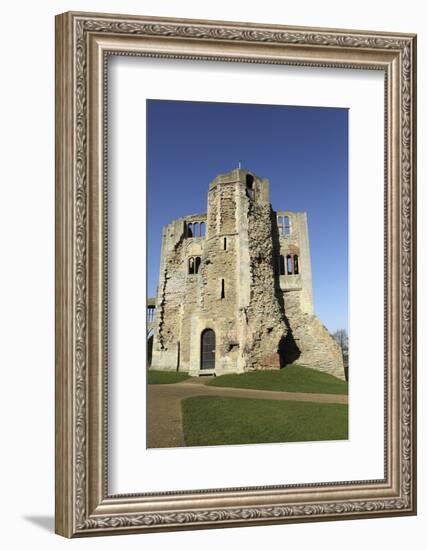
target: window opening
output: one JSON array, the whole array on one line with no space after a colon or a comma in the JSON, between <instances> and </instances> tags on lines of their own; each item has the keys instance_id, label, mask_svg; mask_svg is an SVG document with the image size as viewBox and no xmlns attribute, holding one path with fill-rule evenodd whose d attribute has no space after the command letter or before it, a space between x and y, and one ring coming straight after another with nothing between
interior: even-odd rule
<instances>
[{"instance_id":1,"label":"window opening","mask_svg":"<svg viewBox=\"0 0 427 550\"><path fill-rule=\"evenodd\" d=\"M246 176L246 192L248 197L252 200L254 199L254 178L252 175L248 174Z\"/></svg>"},{"instance_id":2,"label":"window opening","mask_svg":"<svg viewBox=\"0 0 427 550\"><path fill-rule=\"evenodd\" d=\"M194 274L195 272L195 265L194 258L190 257L192 258L189 258L189 268L188 273L190 274Z\"/></svg>"},{"instance_id":3,"label":"window opening","mask_svg":"<svg viewBox=\"0 0 427 550\"><path fill-rule=\"evenodd\" d=\"M294 255L294 274L298 274L299 272L299 266L298 255Z\"/></svg>"},{"instance_id":4,"label":"window opening","mask_svg":"<svg viewBox=\"0 0 427 550\"><path fill-rule=\"evenodd\" d=\"M281 275L285 275L285 264L284 257L285 256L281 255L279 257L279 274Z\"/></svg>"},{"instance_id":5,"label":"window opening","mask_svg":"<svg viewBox=\"0 0 427 550\"><path fill-rule=\"evenodd\" d=\"M290 255L287 255L287 275L292 274L292 260Z\"/></svg>"},{"instance_id":6,"label":"window opening","mask_svg":"<svg viewBox=\"0 0 427 550\"><path fill-rule=\"evenodd\" d=\"M155 307L153 306L149 306L147 309L147 322L153 322L155 319Z\"/></svg>"}]
</instances>

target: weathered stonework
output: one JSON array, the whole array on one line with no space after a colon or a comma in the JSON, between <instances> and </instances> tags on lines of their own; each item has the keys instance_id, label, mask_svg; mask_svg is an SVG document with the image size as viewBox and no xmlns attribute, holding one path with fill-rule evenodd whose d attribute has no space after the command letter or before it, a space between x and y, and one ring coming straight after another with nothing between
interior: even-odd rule
<instances>
[{"instance_id":1,"label":"weathered stonework","mask_svg":"<svg viewBox=\"0 0 427 550\"><path fill-rule=\"evenodd\" d=\"M277 369L293 362L344 378L342 355L339 347L313 311L311 267L306 214L285 211L273 212L269 200L269 182L240 168L218 177L209 185L207 214L198 214L178 219L164 227L159 282L157 294L151 366L157 369L186 371L193 375L209 373L221 374L262 369Z\"/></svg>"}]
</instances>

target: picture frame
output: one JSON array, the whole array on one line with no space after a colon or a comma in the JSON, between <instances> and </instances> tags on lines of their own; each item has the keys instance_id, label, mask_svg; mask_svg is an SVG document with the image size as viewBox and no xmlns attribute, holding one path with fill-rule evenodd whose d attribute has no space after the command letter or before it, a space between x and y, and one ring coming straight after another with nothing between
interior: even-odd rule
<instances>
[{"instance_id":1,"label":"picture frame","mask_svg":"<svg viewBox=\"0 0 427 550\"><path fill-rule=\"evenodd\" d=\"M416 512L416 35L409 34L311 28L258 24L70 12L56 16L56 462L55 521L57 534L70 537L243 526L412 515ZM107 136L106 128L108 87L106 61L110 55L228 62L309 67L379 70L384 72L385 254L385 346L384 385L385 408L384 441L384 478L361 481L329 482L187 491L165 491L156 493L108 494L107 306L107 222L106 218Z\"/></svg>"}]
</instances>

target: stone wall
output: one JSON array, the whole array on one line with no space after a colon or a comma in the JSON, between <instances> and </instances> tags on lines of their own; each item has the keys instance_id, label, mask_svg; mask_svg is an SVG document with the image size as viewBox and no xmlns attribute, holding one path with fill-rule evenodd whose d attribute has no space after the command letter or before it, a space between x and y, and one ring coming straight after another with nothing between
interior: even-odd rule
<instances>
[{"instance_id":1,"label":"stone wall","mask_svg":"<svg viewBox=\"0 0 427 550\"><path fill-rule=\"evenodd\" d=\"M157 369L175 370L190 360L191 335L190 324L191 318L198 301L199 289L197 275L188 276L188 260L190 256L202 256L205 239L201 237L197 238L187 239L185 233L187 223L198 221L206 221L206 214L198 214L177 220L163 228L162 250L159 281L156 302L156 328L153 342L152 361L152 367Z\"/></svg>"},{"instance_id":2,"label":"stone wall","mask_svg":"<svg viewBox=\"0 0 427 550\"><path fill-rule=\"evenodd\" d=\"M282 348L287 328L284 321L283 308L280 304L280 294L274 284L274 265L275 259L271 231L271 207L269 201L269 182L253 176L248 180L244 171L235 171L223 176L217 183L217 191L220 197L217 203L221 205L219 231L220 242L218 248L222 249L223 237L227 234L227 252L216 253L215 260L219 262L217 267L228 282L228 275L232 281L230 290L225 299L231 299L230 306L226 306L226 330L218 356L223 360L227 359L235 371L239 372L257 369L270 369L279 368L283 365ZM218 311L219 317L225 313Z\"/></svg>"},{"instance_id":3,"label":"stone wall","mask_svg":"<svg viewBox=\"0 0 427 550\"><path fill-rule=\"evenodd\" d=\"M291 332L298 351L296 356L285 356L286 363L295 363L330 374L345 380L344 368L341 349L320 320L313 314L307 314L301 309L300 302L300 297L298 293L292 291L284 293L284 303L286 314Z\"/></svg>"},{"instance_id":4,"label":"stone wall","mask_svg":"<svg viewBox=\"0 0 427 550\"><path fill-rule=\"evenodd\" d=\"M272 236L271 208L269 204L258 203L248 200L248 243L250 259L250 301L246 312L248 328L244 347L247 370L256 369L278 369L284 365L284 345L288 330L286 326L283 309L275 282L277 275L275 266L276 258Z\"/></svg>"},{"instance_id":5,"label":"stone wall","mask_svg":"<svg viewBox=\"0 0 427 550\"><path fill-rule=\"evenodd\" d=\"M236 186L228 181L222 181L210 188L208 198L208 219L207 238L204 249L199 275L200 301L198 310L193 314L197 322L192 324L196 326L193 343L194 360L190 366L190 371L197 372L200 366L200 339L202 331L207 328L214 330L216 337L216 345L215 369L217 374L229 373L238 370L240 348L238 334L237 308L239 287L237 281L238 271L236 249L238 239L236 203L238 194Z\"/></svg>"}]
</instances>

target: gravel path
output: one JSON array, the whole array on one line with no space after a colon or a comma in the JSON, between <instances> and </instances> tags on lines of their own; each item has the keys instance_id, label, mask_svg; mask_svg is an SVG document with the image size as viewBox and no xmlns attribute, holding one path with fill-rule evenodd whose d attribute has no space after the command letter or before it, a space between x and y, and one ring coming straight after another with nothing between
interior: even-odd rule
<instances>
[{"instance_id":1,"label":"gravel path","mask_svg":"<svg viewBox=\"0 0 427 550\"><path fill-rule=\"evenodd\" d=\"M185 447L182 425L181 401L189 397L201 395L261 399L304 401L326 403L348 404L348 395L304 393L288 392L207 386L208 378L195 378L175 384L154 384L148 385L148 448Z\"/></svg>"}]
</instances>

